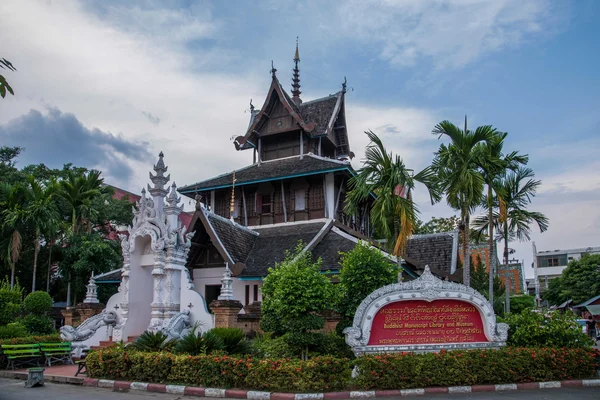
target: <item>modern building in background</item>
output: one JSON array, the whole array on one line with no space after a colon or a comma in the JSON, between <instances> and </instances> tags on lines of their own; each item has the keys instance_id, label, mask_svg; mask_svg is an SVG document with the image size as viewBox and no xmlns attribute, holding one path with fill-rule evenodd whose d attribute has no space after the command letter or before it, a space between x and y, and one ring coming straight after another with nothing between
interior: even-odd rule
<instances>
[{"instance_id":1,"label":"modern building in background","mask_svg":"<svg viewBox=\"0 0 600 400\"><path fill-rule=\"evenodd\" d=\"M574 248L576 249L556 250L538 251L534 242L533 245L534 267L535 276L534 281L538 283L540 292L547 289L551 280L560 276L567 266L570 261L575 260L579 260L584 254L600 254L600 247ZM527 286L531 286L530 282Z\"/></svg>"}]
</instances>

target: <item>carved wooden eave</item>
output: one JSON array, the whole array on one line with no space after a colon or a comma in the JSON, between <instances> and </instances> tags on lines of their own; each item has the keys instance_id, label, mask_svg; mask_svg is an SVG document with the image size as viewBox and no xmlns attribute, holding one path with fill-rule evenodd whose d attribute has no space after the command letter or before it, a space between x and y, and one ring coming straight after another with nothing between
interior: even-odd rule
<instances>
[{"instance_id":1,"label":"carved wooden eave","mask_svg":"<svg viewBox=\"0 0 600 400\"><path fill-rule=\"evenodd\" d=\"M209 211L201 204L194 214L190 223L190 227L196 226L197 222L200 221L211 241L220 255L228 264L234 276L240 275L246 266L245 263L240 260L236 260L228 250L219 236L209 218L208 217ZM258 233L237 224L215 214L210 213L212 218L217 218L228 224L234 224L236 229L241 229L254 235L258 236Z\"/></svg>"},{"instance_id":2,"label":"carved wooden eave","mask_svg":"<svg viewBox=\"0 0 600 400\"><path fill-rule=\"evenodd\" d=\"M485 297L471 287L452 282L440 280L432 274L427 265L422 275L418 278L412 281L393 284L379 288L366 297L358 307L351 327L345 329L346 342L357 355L372 353L382 353L408 351L427 352L445 349L496 348L505 346L508 335L508 324L498 323L492 306ZM488 342L437 344L391 345L368 345L373 321L376 313L385 306L391 303L410 300L421 300L429 302L436 300L459 300L471 304L478 310L483 322L484 332Z\"/></svg>"},{"instance_id":3,"label":"carved wooden eave","mask_svg":"<svg viewBox=\"0 0 600 400\"><path fill-rule=\"evenodd\" d=\"M257 129L264 120L269 118L268 113L271 107L269 107L272 101L273 94L276 93L280 102L294 120L305 132L310 133L316 128L316 123L313 122L307 123L303 120L293 102L285 92L275 74L273 74L271 85L264 103L259 112L255 115L245 135L237 137L234 142L237 150L241 150L254 147L255 143L255 137L257 133Z\"/></svg>"}]
</instances>

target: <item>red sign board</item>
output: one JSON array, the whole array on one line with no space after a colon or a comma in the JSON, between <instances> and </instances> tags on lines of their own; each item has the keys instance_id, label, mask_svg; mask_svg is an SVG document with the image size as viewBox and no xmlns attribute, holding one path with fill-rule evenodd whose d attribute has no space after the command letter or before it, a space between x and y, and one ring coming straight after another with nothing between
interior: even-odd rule
<instances>
[{"instance_id":1,"label":"red sign board","mask_svg":"<svg viewBox=\"0 0 600 400\"><path fill-rule=\"evenodd\" d=\"M483 322L480 314L476 307L466 302L458 300L437 300L430 302L419 300L410 300L390 303L378 310L373 320L368 345L378 346L395 345L442 344L451 343L488 342L484 332Z\"/></svg>"}]
</instances>

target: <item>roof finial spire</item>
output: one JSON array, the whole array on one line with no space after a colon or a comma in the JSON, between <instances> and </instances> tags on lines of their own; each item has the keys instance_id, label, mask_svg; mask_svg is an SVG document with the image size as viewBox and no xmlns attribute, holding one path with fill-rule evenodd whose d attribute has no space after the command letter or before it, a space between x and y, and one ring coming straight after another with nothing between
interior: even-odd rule
<instances>
[{"instance_id":1,"label":"roof finial spire","mask_svg":"<svg viewBox=\"0 0 600 400\"><path fill-rule=\"evenodd\" d=\"M275 73L276 75L277 70L274 66L274 64L273 59L271 63L272 65L271 71L272 77L273 78L275 78Z\"/></svg>"},{"instance_id":2,"label":"roof finial spire","mask_svg":"<svg viewBox=\"0 0 600 400\"><path fill-rule=\"evenodd\" d=\"M295 52L294 59L295 66L293 70L292 91L292 99L297 105L301 104L300 93L301 95L300 86L299 69L298 65L300 61L298 43L298 36L296 42L296 48Z\"/></svg>"},{"instance_id":3,"label":"roof finial spire","mask_svg":"<svg viewBox=\"0 0 600 400\"><path fill-rule=\"evenodd\" d=\"M342 92L345 93L346 93L347 89L347 80L345 75L344 77L344 81L342 85Z\"/></svg>"}]
</instances>

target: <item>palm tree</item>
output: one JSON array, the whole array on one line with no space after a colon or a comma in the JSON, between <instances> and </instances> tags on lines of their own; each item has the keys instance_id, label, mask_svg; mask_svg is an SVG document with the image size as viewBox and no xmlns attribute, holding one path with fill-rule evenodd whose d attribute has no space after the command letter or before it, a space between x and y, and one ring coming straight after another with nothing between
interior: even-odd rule
<instances>
[{"instance_id":1,"label":"palm tree","mask_svg":"<svg viewBox=\"0 0 600 400\"><path fill-rule=\"evenodd\" d=\"M530 240L532 224L537 224L540 232L547 231L549 222L548 218L540 212L528 211L527 207L531 202L541 184L540 180L533 179L535 175L531 168L520 167L514 171L508 173L504 178L495 180L494 185L497 195L492 202L493 213L476 218L475 224L484 230L490 223L501 232L501 239L504 243L503 262L506 266L509 262L509 242L513 240L526 241ZM507 298L509 298L509 281L507 276L506 286Z\"/></svg>"},{"instance_id":2,"label":"palm tree","mask_svg":"<svg viewBox=\"0 0 600 400\"><path fill-rule=\"evenodd\" d=\"M507 133L500 133L490 141L479 146L480 153L477 162L482 173L487 189L487 195L485 196L482 204L488 212L488 220L493 220L493 201L496 190L494 183L506 175L507 170L516 170L520 164L526 164L528 161L528 155L519 155L516 151L505 155L503 152L503 146ZM494 273L492 265L492 261L494 245L494 224L486 224L480 229L481 233L486 227L488 230L488 255L487 260L489 275L489 281L488 290L490 303L493 304L494 289Z\"/></svg>"},{"instance_id":3,"label":"palm tree","mask_svg":"<svg viewBox=\"0 0 600 400\"><path fill-rule=\"evenodd\" d=\"M86 222L91 228L90 220L95 214L92 204L93 199L106 191L105 187L103 187L103 180L100 176L101 172L96 170L92 170L85 174L80 174L73 171L69 171L66 178L60 181L57 194L67 202L71 210L71 233L76 234Z\"/></svg>"},{"instance_id":4,"label":"palm tree","mask_svg":"<svg viewBox=\"0 0 600 400\"><path fill-rule=\"evenodd\" d=\"M397 256L403 254L408 239L412 234L416 224L418 211L412 199L412 192L415 186L415 182L423 183L428 189L432 203L440 200L432 169L428 167L416 174L406 167L400 156L387 152L380 138L370 130L366 134L370 140L365 152L366 158L361 169L349 181L349 191L345 208L349 214L356 215L363 205L374 195L370 216L373 225L381 236L388 239L388 243L394 243L393 254Z\"/></svg>"},{"instance_id":5,"label":"palm tree","mask_svg":"<svg viewBox=\"0 0 600 400\"><path fill-rule=\"evenodd\" d=\"M42 238L47 242L49 237L54 236L55 232L58 228L59 216L55 201L55 195L57 188L55 181L50 181L47 185L43 185L32 176L28 176L28 181L28 204L26 211L25 221L33 227L35 233L34 240L34 253L33 268L32 291L35 291L37 268L37 264Z\"/></svg>"},{"instance_id":6,"label":"palm tree","mask_svg":"<svg viewBox=\"0 0 600 400\"><path fill-rule=\"evenodd\" d=\"M81 173L73 171L68 171L67 178L60 181L57 195L66 201L71 211L71 235L77 234L84 225L87 224L87 231L91 231L91 219L95 216L97 212L92 205L94 198L100 196L108 190L103 184L103 180L100 176L101 172L96 170L92 170L86 173ZM69 271L67 278L68 279L67 288L67 305L70 305L71 283L71 275Z\"/></svg>"},{"instance_id":7,"label":"palm tree","mask_svg":"<svg viewBox=\"0 0 600 400\"><path fill-rule=\"evenodd\" d=\"M15 266L19 259L22 246L22 238L21 233L23 230L26 213L24 206L26 199L25 191L23 186L19 184L11 185L4 182L0 187L0 202L2 210L0 214L2 222L1 230L5 232L4 237L1 244L2 252L0 252L0 256L6 260L10 267L11 271L11 290L14 286L15 276Z\"/></svg>"},{"instance_id":8,"label":"palm tree","mask_svg":"<svg viewBox=\"0 0 600 400\"><path fill-rule=\"evenodd\" d=\"M465 127L463 131L455 125L448 121L443 121L437 125L432 132L440 137L447 136L451 142L447 145L441 144L439 149L435 154L432 166L439 183L441 189L445 194L448 205L461 212L461 227L463 231L463 284L470 286L470 252L469 248L470 218L471 212L480 204L483 197L484 179L479 167L480 152L478 148L482 144L490 142L500 134L496 129L489 125L478 127L473 131L467 130L467 120L465 116Z\"/></svg>"}]
</instances>

